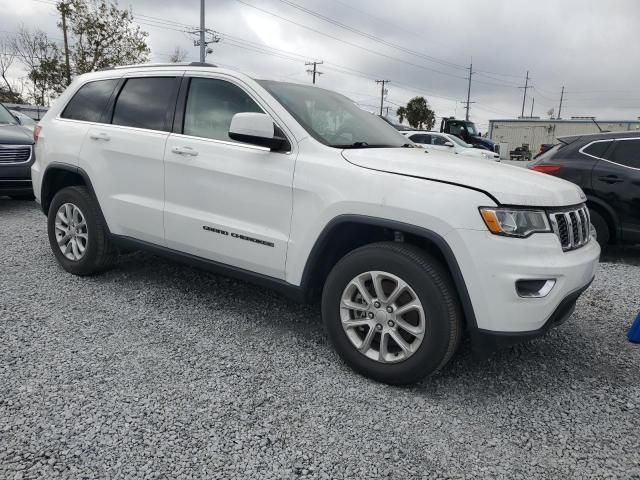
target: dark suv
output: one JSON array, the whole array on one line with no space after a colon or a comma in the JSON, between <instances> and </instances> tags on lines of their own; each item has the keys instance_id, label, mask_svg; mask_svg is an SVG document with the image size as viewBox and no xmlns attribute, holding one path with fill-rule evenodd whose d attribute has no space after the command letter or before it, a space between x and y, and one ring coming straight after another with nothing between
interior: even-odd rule
<instances>
[{"instance_id":1,"label":"dark suv","mask_svg":"<svg viewBox=\"0 0 640 480\"><path fill-rule=\"evenodd\" d=\"M603 246L611 242L640 243L640 132L617 132L580 136L563 137L559 139L560 143L538 157L536 163L528 167L533 170L553 175L575 183L582 188L586 195L592 223L596 230L598 242Z\"/></svg>"},{"instance_id":2,"label":"dark suv","mask_svg":"<svg viewBox=\"0 0 640 480\"><path fill-rule=\"evenodd\" d=\"M33 191L31 181L31 167L34 158L33 151L34 140L31 132L26 128L20 125L19 121L0 103L0 196L5 195L21 199L33 199Z\"/></svg>"}]
</instances>

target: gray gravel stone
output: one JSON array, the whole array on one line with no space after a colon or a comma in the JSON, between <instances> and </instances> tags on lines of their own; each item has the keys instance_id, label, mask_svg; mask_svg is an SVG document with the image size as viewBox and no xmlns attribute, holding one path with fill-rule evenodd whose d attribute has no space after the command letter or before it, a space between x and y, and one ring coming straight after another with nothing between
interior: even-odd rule
<instances>
[{"instance_id":1,"label":"gray gravel stone","mask_svg":"<svg viewBox=\"0 0 640 480\"><path fill-rule=\"evenodd\" d=\"M604 263L594 284L581 299L573 318L541 339L503 351L483 361L473 360L467 342L442 373L412 388L394 388L362 378L343 365L328 344L321 325L318 307L294 304L269 291L140 253L123 256L117 268L98 277L78 278L61 271L49 250L44 217L33 203L0 200L0 478L154 478L292 478L344 479L363 478L640 478L640 347L627 342L625 332L640 307L640 266Z\"/></svg>"}]
</instances>

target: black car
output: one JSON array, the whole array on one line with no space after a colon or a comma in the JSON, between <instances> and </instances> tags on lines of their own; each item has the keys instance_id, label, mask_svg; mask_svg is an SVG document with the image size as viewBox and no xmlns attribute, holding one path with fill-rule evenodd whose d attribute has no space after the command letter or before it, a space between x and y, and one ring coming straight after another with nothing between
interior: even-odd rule
<instances>
[{"instance_id":1,"label":"black car","mask_svg":"<svg viewBox=\"0 0 640 480\"><path fill-rule=\"evenodd\" d=\"M20 124L18 120L0 103L0 196L7 195L14 198L27 199L33 198L33 193L31 181L31 166L34 160L34 154L33 150L34 140L31 132Z\"/></svg>"},{"instance_id":2,"label":"black car","mask_svg":"<svg viewBox=\"0 0 640 480\"><path fill-rule=\"evenodd\" d=\"M609 243L640 243L640 132L620 132L558 138L560 143L540 156L530 169L559 177L579 185L586 194L592 223L596 230L598 242L603 246Z\"/></svg>"}]
</instances>

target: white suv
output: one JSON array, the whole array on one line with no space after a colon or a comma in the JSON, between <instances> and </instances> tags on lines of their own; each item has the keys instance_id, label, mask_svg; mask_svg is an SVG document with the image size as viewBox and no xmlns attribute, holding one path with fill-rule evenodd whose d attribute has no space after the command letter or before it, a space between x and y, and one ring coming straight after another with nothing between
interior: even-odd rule
<instances>
[{"instance_id":1,"label":"white suv","mask_svg":"<svg viewBox=\"0 0 640 480\"><path fill-rule=\"evenodd\" d=\"M458 137L450 134L430 131L401 131L401 133L407 137L412 141L428 150L436 150L478 158L499 161L500 155L489 150L478 148L474 148L473 145L468 144Z\"/></svg>"},{"instance_id":2,"label":"white suv","mask_svg":"<svg viewBox=\"0 0 640 480\"><path fill-rule=\"evenodd\" d=\"M594 278L600 251L592 236L583 192L573 184L547 175L490 162L426 153L380 119L360 109L340 94L311 86L252 79L240 73L201 64L120 68L79 76L59 99L37 127L36 161L32 169L34 192L48 218L49 241L55 257L65 270L78 275L93 274L111 266L119 248L141 248L271 287L300 300L322 299L322 315L329 337L344 360L359 372L381 381L395 384L412 383L444 366L458 347L463 331L471 337L473 348L485 351L539 335L568 318L578 297Z\"/></svg>"}]
</instances>

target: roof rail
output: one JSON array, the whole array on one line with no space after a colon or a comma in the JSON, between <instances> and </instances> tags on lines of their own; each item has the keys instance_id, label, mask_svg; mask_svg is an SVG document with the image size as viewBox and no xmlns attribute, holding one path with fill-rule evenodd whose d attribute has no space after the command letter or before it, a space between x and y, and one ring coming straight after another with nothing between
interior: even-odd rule
<instances>
[{"instance_id":1,"label":"roof rail","mask_svg":"<svg viewBox=\"0 0 640 480\"><path fill-rule=\"evenodd\" d=\"M178 62L176 63L152 63L138 64L118 66L112 67L108 67L102 70L122 69L135 68L165 67L184 67L188 66L195 67L217 67L217 65L209 63L197 62Z\"/></svg>"}]
</instances>

